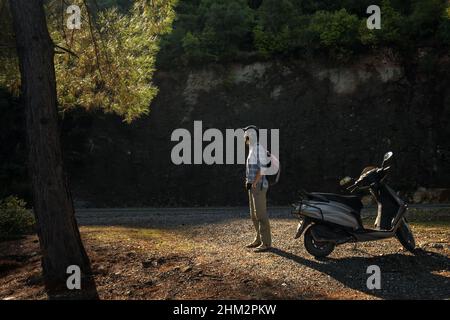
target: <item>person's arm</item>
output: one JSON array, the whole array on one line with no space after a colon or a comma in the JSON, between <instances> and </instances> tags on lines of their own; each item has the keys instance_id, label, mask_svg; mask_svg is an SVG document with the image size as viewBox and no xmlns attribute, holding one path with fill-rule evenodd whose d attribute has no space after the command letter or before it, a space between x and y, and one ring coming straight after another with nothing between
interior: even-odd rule
<instances>
[{"instance_id":1,"label":"person's arm","mask_svg":"<svg viewBox=\"0 0 450 320\"><path fill-rule=\"evenodd\" d=\"M247 189L254 188L260 179L261 173L260 174L260 169L257 164L248 164L248 167L246 181L246 185Z\"/></svg>"},{"instance_id":2,"label":"person's arm","mask_svg":"<svg viewBox=\"0 0 450 320\"><path fill-rule=\"evenodd\" d=\"M258 170L256 174L256 176L254 182L252 183L252 187L255 188L256 188L257 185L261 178L261 170Z\"/></svg>"},{"instance_id":3,"label":"person's arm","mask_svg":"<svg viewBox=\"0 0 450 320\"><path fill-rule=\"evenodd\" d=\"M258 146L257 153L258 151L257 170L254 181L253 180L252 187L255 188L261 179L263 175L262 174L261 158L264 162L262 163L266 163L266 158L264 149Z\"/></svg>"}]
</instances>

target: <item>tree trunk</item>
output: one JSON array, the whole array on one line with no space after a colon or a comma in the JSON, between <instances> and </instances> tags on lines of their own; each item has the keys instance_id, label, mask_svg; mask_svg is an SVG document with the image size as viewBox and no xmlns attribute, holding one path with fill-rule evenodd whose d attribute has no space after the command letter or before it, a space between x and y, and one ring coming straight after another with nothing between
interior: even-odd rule
<instances>
[{"instance_id":1,"label":"tree trunk","mask_svg":"<svg viewBox=\"0 0 450 320\"><path fill-rule=\"evenodd\" d=\"M48 32L42 0L10 0L10 6L13 20L20 66L21 80L21 98L26 111L26 122L28 151L29 171L31 178L35 216L37 221L37 232L39 237L42 256L42 265L46 289L50 298L97 298L95 284L91 275L90 262L82 243L74 213L73 204L64 171L58 119L55 72L54 67L54 47ZM70 265L77 265L81 270L81 290L74 289L70 290L65 283L70 275L66 273Z\"/></svg>"}]
</instances>

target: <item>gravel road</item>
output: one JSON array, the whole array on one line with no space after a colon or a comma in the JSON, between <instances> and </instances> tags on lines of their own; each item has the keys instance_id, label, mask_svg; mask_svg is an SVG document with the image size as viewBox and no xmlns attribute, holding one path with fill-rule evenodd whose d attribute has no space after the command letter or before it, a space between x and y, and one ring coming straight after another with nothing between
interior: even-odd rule
<instances>
[{"instance_id":1,"label":"gravel road","mask_svg":"<svg viewBox=\"0 0 450 320\"><path fill-rule=\"evenodd\" d=\"M77 211L77 219L82 226L104 226L160 229L167 230L175 235L174 241L185 244L190 248L186 253L187 257L194 264L208 265L215 269L218 277L226 278L238 272L265 281L270 281L271 285L280 286L281 297L298 298L369 299L450 299L450 232L448 224L412 223L418 249L415 255L403 250L397 239L387 239L382 241L354 244L345 244L336 248L329 258L318 261L310 256L304 248L302 239L293 240L297 221L291 216L289 207L274 207L269 209L270 213L274 250L264 253L257 253L243 247L252 239L254 235L247 208L188 208L166 209L144 208L116 209L85 209ZM367 268L372 265L380 266L381 273L381 289L367 289ZM433 220L448 220L449 209L438 207L438 212ZM363 217L370 217L374 212L373 208L363 212ZM189 293L182 292L176 298L189 298ZM214 298L234 298L224 293ZM250 293L250 297L259 298L259 292ZM238 280L246 283L246 278Z\"/></svg>"},{"instance_id":2,"label":"gravel road","mask_svg":"<svg viewBox=\"0 0 450 320\"><path fill-rule=\"evenodd\" d=\"M242 219L248 219L248 207L213 207L207 208L202 207L200 208L105 208L77 209L76 212L77 219L80 225L132 226L136 226L158 228L177 228L181 226L188 226L201 224L218 223L225 220ZM431 204L427 205L410 205L412 212L416 209L428 211L435 211L432 213L438 217L450 217L450 204ZM294 221L291 212L292 207L270 207L268 210L272 219L288 219ZM362 209L362 219L371 217L376 214L376 209L372 207ZM414 216L414 212L408 215Z\"/></svg>"}]
</instances>

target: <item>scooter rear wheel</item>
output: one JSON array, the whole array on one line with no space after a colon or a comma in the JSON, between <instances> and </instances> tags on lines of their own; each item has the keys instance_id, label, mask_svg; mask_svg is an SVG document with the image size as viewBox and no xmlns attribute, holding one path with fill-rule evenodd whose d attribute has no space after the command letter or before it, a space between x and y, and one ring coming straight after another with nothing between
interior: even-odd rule
<instances>
[{"instance_id":1,"label":"scooter rear wheel","mask_svg":"<svg viewBox=\"0 0 450 320\"><path fill-rule=\"evenodd\" d=\"M411 230L409 226L405 220L403 220L398 228L396 232L396 236L401 244L402 244L404 248L413 253L414 253L415 247L415 240Z\"/></svg>"},{"instance_id":2,"label":"scooter rear wheel","mask_svg":"<svg viewBox=\"0 0 450 320\"><path fill-rule=\"evenodd\" d=\"M322 258L328 256L334 250L335 246L334 242L330 242L326 241L327 242L320 241L320 242L315 240L312 234L312 230L315 226L310 226L306 231L304 235L304 244L307 251L309 253L315 257L318 258Z\"/></svg>"}]
</instances>

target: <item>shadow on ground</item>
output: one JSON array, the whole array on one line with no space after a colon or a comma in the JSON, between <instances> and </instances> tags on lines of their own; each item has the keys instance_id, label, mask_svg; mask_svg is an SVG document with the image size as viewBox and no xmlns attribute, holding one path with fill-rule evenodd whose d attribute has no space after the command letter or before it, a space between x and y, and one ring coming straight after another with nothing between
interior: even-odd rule
<instances>
[{"instance_id":1,"label":"shadow on ground","mask_svg":"<svg viewBox=\"0 0 450 320\"><path fill-rule=\"evenodd\" d=\"M431 299L450 299L450 279L437 273L445 270L450 271L450 259L446 256L431 252L418 249L414 255L404 254L392 254L380 256L366 257L329 258L319 261L309 260L289 252L274 248L272 253L293 261L301 265L311 268L328 275L350 288L384 299ZM381 289L377 290L371 290L366 287L367 278L371 275L366 273L367 267L371 265L376 265L380 267L381 271Z\"/></svg>"}]
</instances>

